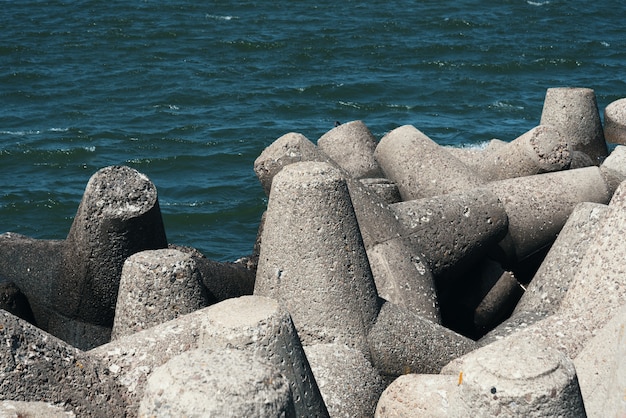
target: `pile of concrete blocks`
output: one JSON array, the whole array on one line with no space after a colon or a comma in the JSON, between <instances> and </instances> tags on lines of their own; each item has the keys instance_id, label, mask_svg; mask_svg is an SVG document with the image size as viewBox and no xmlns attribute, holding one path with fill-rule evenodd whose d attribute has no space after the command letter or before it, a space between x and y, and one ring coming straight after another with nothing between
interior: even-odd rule
<instances>
[{"instance_id":1,"label":"pile of concrete blocks","mask_svg":"<svg viewBox=\"0 0 626 418\"><path fill-rule=\"evenodd\" d=\"M621 261L626 254L626 146L606 144L626 144L626 100L619 100L607 106L602 126L593 89L556 87L547 91L540 124L512 141L491 140L484 149L443 148L413 126L398 127L377 140L361 120L340 124L313 143L298 132L278 137L255 161L254 169L268 197L253 255L232 264L209 261L196 250L167 243L155 187L147 177L127 167L106 167L90 179L67 240L37 240L11 233L0 235L0 271L2 299L0 393L3 413L61 416L180 416L321 417L616 416L626 415L626 269Z\"/></svg>"}]
</instances>

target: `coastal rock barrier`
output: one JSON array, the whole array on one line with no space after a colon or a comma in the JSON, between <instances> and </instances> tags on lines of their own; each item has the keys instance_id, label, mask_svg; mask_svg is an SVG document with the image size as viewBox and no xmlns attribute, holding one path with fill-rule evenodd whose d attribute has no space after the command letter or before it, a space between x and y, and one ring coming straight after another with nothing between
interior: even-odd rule
<instances>
[{"instance_id":1,"label":"coastal rock barrier","mask_svg":"<svg viewBox=\"0 0 626 418\"><path fill-rule=\"evenodd\" d=\"M361 120L340 124L313 143L301 134L288 132L268 146L255 161L254 170L269 198L252 255L228 264L209 260L195 249L168 243L161 216L156 186L144 175L126 166L104 167L90 178L67 237L62 240L39 240L9 232L0 235L0 397L0 411L8 416L137 416L358 417L622 416L626 414L626 239L626 146L626 99L607 105L603 128L593 89L548 88L539 125L510 142L493 139L483 149L442 147L412 125L398 127L377 140Z\"/></svg>"}]
</instances>

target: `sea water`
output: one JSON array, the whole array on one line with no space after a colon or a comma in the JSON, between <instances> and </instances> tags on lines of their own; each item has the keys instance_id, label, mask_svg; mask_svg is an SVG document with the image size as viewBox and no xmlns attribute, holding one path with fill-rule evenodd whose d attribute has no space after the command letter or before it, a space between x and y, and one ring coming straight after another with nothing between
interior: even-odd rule
<instances>
[{"instance_id":1,"label":"sea water","mask_svg":"<svg viewBox=\"0 0 626 418\"><path fill-rule=\"evenodd\" d=\"M624 2L589 2L580 0L330 1L217 1L113 0L41 1L2 1L0 22L0 232L10 231L41 239L62 239L66 236L89 177L107 165L128 165L147 175L156 185L169 242L198 248L210 259L226 261L250 254L267 200L253 172L253 160L278 137L292 131L301 133L314 142L338 121L362 120L377 138L400 125L412 124L441 145L477 146L491 139L512 140L538 124L546 88L564 86L593 87L600 109L626 95L623 65L626 61L626 36L623 28Z\"/></svg>"}]
</instances>

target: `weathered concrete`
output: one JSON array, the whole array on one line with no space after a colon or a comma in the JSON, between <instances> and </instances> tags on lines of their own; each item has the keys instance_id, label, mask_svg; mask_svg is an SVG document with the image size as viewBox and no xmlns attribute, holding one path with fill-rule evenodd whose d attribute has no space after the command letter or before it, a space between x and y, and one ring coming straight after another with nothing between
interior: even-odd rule
<instances>
[{"instance_id":1,"label":"weathered concrete","mask_svg":"<svg viewBox=\"0 0 626 418\"><path fill-rule=\"evenodd\" d=\"M619 417L626 416L626 337L625 333L626 323L626 305L623 305L617 313L604 327L597 331L596 335L590 340L576 357L574 361L587 413L590 418Z\"/></svg>"},{"instance_id":2,"label":"weathered concrete","mask_svg":"<svg viewBox=\"0 0 626 418\"><path fill-rule=\"evenodd\" d=\"M278 368L288 380L293 396L297 416L327 416L328 412L324 403L312 371L289 313L278 305L276 300L252 295L228 300L214 306L205 320L199 335L199 345L203 347L233 347L252 351Z\"/></svg>"},{"instance_id":3,"label":"weathered concrete","mask_svg":"<svg viewBox=\"0 0 626 418\"><path fill-rule=\"evenodd\" d=\"M466 191L450 193L429 198L401 202L390 206L403 228L403 235L409 238L412 245L424 255L426 262L436 280L448 279L465 270L468 265L475 263L484 255L491 246L503 239L507 232L508 218L503 204L493 192L483 188L477 188Z\"/></svg>"},{"instance_id":4,"label":"weathered concrete","mask_svg":"<svg viewBox=\"0 0 626 418\"><path fill-rule=\"evenodd\" d=\"M0 311L0 362L2 369L0 376L0 397L4 400L53 403L64 404L64 408L72 411L79 416L95 417L124 416L126 406L122 390L108 372L104 364L61 340L4 311Z\"/></svg>"},{"instance_id":5,"label":"weathered concrete","mask_svg":"<svg viewBox=\"0 0 626 418\"><path fill-rule=\"evenodd\" d=\"M254 163L254 170L266 194L270 194L271 187L274 176L286 166L297 162L314 161L327 161L331 159L322 152L317 147L302 134L292 132L284 135L277 139L261 153Z\"/></svg>"},{"instance_id":6,"label":"weathered concrete","mask_svg":"<svg viewBox=\"0 0 626 418\"><path fill-rule=\"evenodd\" d=\"M526 311L546 316L556 313L569 288L571 283L579 269L584 256L599 228L600 222L608 208L603 204L585 202L577 204L541 265L514 310L514 314Z\"/></svg>"},{"instance_id":7,"label":"weathered concrete","mask_svg":"<svg viewBox=\"0 0 626 418\"><path fill-rule=\"evenodd\" d=\"M555 349L529 339L519 338L498 341L474 351L453 361L442 369L442 374L458 376L458 389L451 396L448 415L454 417L478 416L482 417L497 416L550 417L558 416L569 417L586 417L585 410L573 362L562 353Z\"/></svg>"},{"instance_id":8,"label":"weathered concrete","mask_svg":"<svg viewBox=\"0 0 626 418\"><path fill-rule=\"evenodd\" d=\"M349 175L305 137L299 134L288 134L281 137L264 150L255 163L255 171L266 192L269 193L274 176L286 166L303 160L318 161L326 161L342 172L346 181L362 238L367 253L379 296L419 313L437 322L440 320L433 279L429 269L425 266L419 249L414 249L408 241L400 237L401 227L383 199L373 187L365 186L361 180L354 179ZM262 232L265 222L264 215L257 239L257 246L263 240Z\"/></svg>"},{"instance_id":9,"label":"weathered concrete","mask_svg":"<svg viewBox=\"0 0 626 418\"><path fill-rule=\"evenodd\" d=\"M327 155L348 173L352 177L356 179L365 178L377 178L382 177L382 172L374 157L374 153L377 141L365 124L361 121L354 121L342 124L329 131L319 138L317 142L318 148Z\"/></svg>"},{"instance_id":10,"label":"weathered concrete","mask_svg":"<svg viewBox=\"0 0 626 418\"><path fill-rule=\"evenodd\" d=\"M90 348L109 341L123 262L128 256L143 250L165 248L167 244L155 187L146 176L129 167L113 166L101 169L90 178L66 240L36 240L16 234L7 233L0 236L0 244L4 250L0 254L0 276L15 283L28 298L39 327L79 348Z\"/></svg>"},{"instance_id":11,"label":"weathered concrete","mask_svg":"<svg viewBox=\"0 0 626 418\"><path fill-rule=\"evenodd\" d=\"M607 185L608 190L612 193L616 190L622 181L626 180L626 146L621 145L616 147L600 166L600 169Z\"/></svg>"},{"instance_id":12,"label":"weathered concrete","mask_svg":"<svg viewBox=\"0 0 626 418\"><path fill-rule=\"evenodd\" d=\"M5 400L0 403L0 416L4 418L25 418L29 417L64 418L72 418L77 416L73 412L64 410L62 406L58 406L45 402L37 402L9 401Z\"/></svg>"},{"instance_id":13,"label":"weathered concrete","mask_svg":"<svg viewBox=\"0 0 626 418\"><path fill-rule=\"evenodd\" d=\"M388 386L380 397L374 417L381 418L419 417L440 418L448 418L449 398L458 385L458 380L455 376L436 374L406 374L399 377Z\"/></svg>"},{"instance_id":14,"label":"weathered concrete","mask_svg":"<svg viewBox=\"0 0 626 418\"><path fill-rule=\"evenodd\" d=\"M200 273L192 256L174 249L163 249L138 252L125 260L122 271L114 323L111 338L113 339L140 331L202 308L208 306L208 299L206 291L202 284Z\"/></svg>"},{"instance_id":15,"label":"weathered concrete","mask_svg":"<svg viewBox=\"0 0 626 418\"><path fill-rule=\"evenodd\" d=\"M384 389L384 382L378 373L360 351L351 348L343 344L330 343L309 345L304 348L322 395L331 417L344 417L348 418L372 416L379 398Z\"/></svg>"},{"instance_id":16,"label":"weathered concrete","mask_svg":"<svg viewBox=\"0 0 626 418\"><path fill-rule=\"evenodd\" d=\"M372 363L384 378L391 379L407 373L438 373L442 367L453 359L465 354L478 347L475 342L444 327L423 318L407 310L386 301L382 306L374 326L368 335L369 346L372 354Z\"/></svg>"},{"instance_id":17,"label":"weathered concrete","mask_svg":"<svg viewBox=\"0 0 626 418\"><path fill-rule=\"evenodd\" d=\"M376 289L345 179L339 171L326 163L307 162L287 166L274 177L263 232L261 250L254 293L276 299L289 311L304 344L331 342L342 342L360 350L369 358L365 338L375 319L378 309Z\"/></svg>"},{"instance_id":18,"label":"weathered concrete","mask_svg":"<svg viewBox=\"0 0 626 418\"><path fill-rule=\"evenodd\" d=\"M591 157L595 165L599 165L608 154L608 151L599 114L595 93L591 88L560 87L556 88L547 88L540 123L542 125L553 125L569 143L573 151L582 151Z\"/></svg>"},{"instance_id":19,"label":"weathered concrete","mask_svg":"<svg viewBox=\"0 0 626 418\"><path fill-rule=\"evenodd\" d=\"M90 355L103 360L111 373L125 390L124 395L128 402L128 412L132 417L136 412L144 393L147 380L155 368L164 364L173 357L187 351L202 348L222 349L227 348L245 349L253 352L277 367L288 380L294 397L294 403L298 416L329 416L290 317L274 300L256 296L245 296L219 303L134 334L123 337L89 351Z\"/></svg>"},{"instance_id":20,"label":"weathered concrete","mask_svg":"<svg viewBox=\"0 0 626 418\"><path fill-rule=\"evenodd\" d=\"M570 167L571 161L570 147L566 139L552 126L540 125L525 133L512 141L501 146L488 148L482 151L479 157L465 163L470 167L481 177L486 181L493 181L563 170Z\"/></svg>"},{"instance_id":21,"label":"weathered concrete","mask_svg":"<svg viewBox=\"0 0 626 418\"><path fill-rule=\"evenodd\" d=\"M499 244L502 254L495 256L506 265L522 261L530 255L553 242L576 205L581 202L608 203L611 195L597 166L504 180L493 182L487 186L504 204L509 222L507 235Z\"/></svg>"},{"instance_id":22,"label":"weathered concrete","mask_svg":"<svg viewBox=\"0 0 626 418\"><path fill-rule=\"evenodd\" d=\"M626 145L626 98L622 98L611 103L605 107L604 116L604 134L607 142L610 143Z\"/></svg>"},{"instance_id":23,"label":"weathered concrete","mask_svg":"<svg viewBox=\"0 0 626 418\"><path fill-rule=\"evenodd\" d=\"M366 188L372 191L384 202L388 204L396 203L402 201L397 185L390 180L385 178L363 178L359 180Z\"/></svg>"},{"instance_id":24,"label":"weathered concrete","mask_svg":"<svg viewBox=\"0 0 626 418\"><path fill-rule=\"evenodd\" d=\"M403 200L411 200L479 187L483 182L478 175L423 133L412 126L406 125L395 129L384 136L376 148L375 157L386 176L397 184Z\"/></svg>"},{"instance_id":25,"label":"weathered concrete","mask_svg":"<svg viewBox=\"0 0 626 418\"><path fill-rule=\"evenodd\" d=\"M174 357L155 369L149 378L139 409L139 416L185 416L254 417L258 418L271 417L296 417L293 399L287 380L279 371L249 351L223 348L219 350L203 349L191 350Z\"/></svg>"}]
</instances>

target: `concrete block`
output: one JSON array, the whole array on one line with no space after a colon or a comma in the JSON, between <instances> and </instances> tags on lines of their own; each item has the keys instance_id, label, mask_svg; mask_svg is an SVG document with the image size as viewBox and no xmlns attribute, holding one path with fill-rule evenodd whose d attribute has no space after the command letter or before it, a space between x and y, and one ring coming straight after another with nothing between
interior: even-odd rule
<instances>
[{"instance_id":1,"label":"concrete block","mask_svg":"<svg viewBox=\"0 0 626 418\"><path fill-rule=\"evenodd\" d=\"M486 181L493 181L563 170L570 167L571 157L570 147L566 139L552 126L540 125L523 134L505 145L493 148L485 149L481 154L480 158L475 159L471 167Z\"/></svg>"},{"instance_id":2,"label":"concrete block","mask_svg":"<svg viewBox=\"0 0 626 418\"><path fill-rule=\"evenodd\" d=\"M558 350L527 338L509 338L487 345L453 361L442 369L442 374L449 374L458 378L459 383L454 394L448 395L450 399L448 416L457 417L478 416L482 417L497 416L550 417L554 416L573 417L586 417L585 410L573 362L565 355Z\"/></svg>"},{"instance_id":3,"label":"concrete block","mask_svg":"<svg viewBox=\"0 0 626 418\"><path fill-rule=\"evenodd\" d=\"M287 380L279 371L249 351L233 349L210 350L205 348L187 351L174 357L155 369L149 378L138 412L138 416L161 416L180 417L184 416L257 417L296 417L292 394Z\"/></svg>"},{"instance_id":4,"label":"concrete block","mask_svg":"<svg viewBox=\"0 0 626 418\"><path fill-rule=\"evenodd\" d=\"M418 417L441 418L448 418L449 397L456 389L458 379L453 376L436 374L407 374L399 377L387 387L379 399L374 416L380 418Z\"/></svg>"},{"instance_id":5,"label":"concrete block","mask_svg":"<svg viewBox=\"0 0 626 418\"><path fill-rule=\"evenodd\" d=\"M611 153L600 165L600 169L607 185L609 192L612 194L623 181L626 180L626 146L618 145Z\"/></svg>"},{"instance_id":6,"label":"concrete block","mask_svg":"<svg viewBox=\"0 0 626 418\"><path fill-rule=\"evenodd\" d=\"M174 249L164 249L139 252L126 259L122 271L116 310L112 331L111 339L131 334L196 310L208 306L208 297L200 276L200 272L192 256Z\"/></svg>"},{"instance_id":7,"label":"concrete block","mask_svg":"<svg viewBox=\"0 0 626 418\"><path fill-rule=\"evenodd\" d=\"M607 106L605 107L604 116L604 134L607 142L610 143L626 145L626 97L612 102Z\"/></svg>"},{"instance_id":8,"label":"concrete block","mask_svg":"<svg viewBox=\"0 0 626 418\"><path fill-rule=\"evenodd\" d=\"M0 397L4 400L64 404L64 408L72 411L79 416L124 416L126 406L122 390L108 372L105 364L59 339L4 311L0 311L0 362L2 369L0 376Z\"/></svg>"},{"instance_id":9,"label":"concrete block","mask_svg":"<svg viewBox=\"0 0 626 418\"><path fill-rule=\"evenodd\" d=\"M327 155L348 173L352 177L356 179L365 178L375 178L382 177L382 172L374 157L374 153L377 143L376 139L364 123L358 120L342 124L329 131L319 138L317 142L318 148Z\"/></svg>"},{"instance_id":10,"label":"concrete block","mask_svg":"<svg viewBox=\"0 0 626 418\"><path fill-rule=\"evenodd\" d=\"M275 175L286 166L297 162L312 161L328 161L330 158L323 153L310 141L302 134L292 132L284 135L276 140L261 153L254 163L254 170L266 194L270 194L272 181Z\"/></svg>"},{"instance_id":11,"label":"concrete block","mask_svg":"<svg viewBox=\"0 0 626 418\"><path fill-rule=\"evenodd\" d=\"M475 173L442 147L413 126L406 125L395 129L384 136L379 143L374 154L376 159L386 176L397 184L403 200L411 200L474 188L483 184L483 180Z\"/></svg>"},{"instance_id":12,"label":"concrete block","mask_svg":"<svg viewBox=\"0 0 626 418\"><path fill-rule=\"evenodd\" d=\"M397 185L388 179L384 178L363 178L359 180L366 188L372 191L384 202L388 204L396 203L402 200L397 186Z\"/></svg>"},{"instance_id":13,"label":"concrete block","mask_svg":"<svg viewBox=\"0 0 626 418\"><path fill-rule=\"evenodd\" d=\"M252 295L228 300L215 305L208 311L199 335L199 346L204 347L232 347L252 351L278 368L287 379L291 388L296 412L298 416L328 416L328 412L312 371L289 313L280 307L276 300Z\"/></svg>"},{"instance_id":14,"label":"concrete block","mask_svg":"<svg viewBox=\"0 0 626 418\"><path fill-rule=\"evenodd\" d=\"M553 125L569 143L574 151L582 151L591 157L596 166L608 155L608 151L599 114L595 93L592 89L572 87L547 88L540 123L540 125Z\"/></svg>"},{"instance_id":15,"label":"concrete block","mask_svg":"<svg viewBox=\"0 0 626 418\"><path fill-rule=\"evenodd\" d=\"M376 289L346 181L341 172L326 163L307 162L287 166L274 178L263 231L262 244L255 286L254 294L277 299L290 313L304 345L327 342L342 342L360 350L368 357L366 336L376 317L378 306Z\"/></svg>"},{"instance_id":16,"label":"concrete block","mask_svg":"<svg viewBox=\"0 0 626 418\"><path fill-rule=\"evenodd\" d=\"M67 411L61 406L54 405L46 402L37 402L11 401L5 400L0 402L0 416L4 418L18 418L35 417L58 418L72 418L77 416L71 411Z\"/></svg>"},{"instance_id":17,"label":"concrete block","mask_svg":"<svg viewBox=\"0 0 626 418\"><path fill-rule=\"evenodd\" d=\"M476 343L472 340L456 333L449 329L425 319L405 309L386 302L382 306L376 322L368 335L368 341L372 356L372 363L384 378L391 379L407 373L438 373L442 367L452 360L477 348Z\"/></svg>"},{"instance_id":18,"label":"concrete block","mask_svg":"<svg viewBox=\"0 0 626 418\"><path fill-rule=\"evenodd\" d=\"M626 416L626 337L625 333L626 323L626 304L618 310L616 315L589 340L581 351L574 359L576 369L587 413L590 418L617 417Z\"/></svg>"},{"instance_id":19,"label":"concrete block","mask_svg":"<svg viewBox=\"0 0 626 418\"><path fill-rule=\"evenodd\" d=\"M597 166L504 180L489 183L487 187L503 202L509 220L508 233L499 245L502 254L494 256L506 266L523 260L542 248L552 244L577 204L584 201L607 204L611 195Z\"/></svg>"},{"instance_id":20,"label":"concrete block","mask_svg":"<svg viewBox=\"0 0 626 418\"><path fill-rule=\"evenodd\" d=\"M322 395L331 417L365 417L373 415L379 398L384 389L384 382L378 373L360 351L351 348L343 344L330 343L309 345L304 348Z\"/></svg>"},{"instance_id":21,"label":"concrete block","mask_svg":"<svg viewBox=\"0 0 626 418\"><path fill-rule=\"evenodd\" d=\"M503 204L495 194L485 188L476 188L467 191L450 193L433 197L401 202L389 206L403 227L402 234L408 238L413 246L423 254L426 262L437 281L451 278L482 258L490 247L498 243L507 233L508 217Z\"/></svg>"},{"instance_id":22,"label":"concrete block","mask_svg":"<svg viewBox=\"0 0 626 418\"><path fill-rule=\"evenodd\" d=\"M540 313L546 316L556 313L569 288L571 283L580 267L584 255L597 232L600 222L608 208L603 204L587 202L582 202L576 206L543 261L516 307L513 315L524 311L529 312Z\"/></svg>"}]
</instances>

